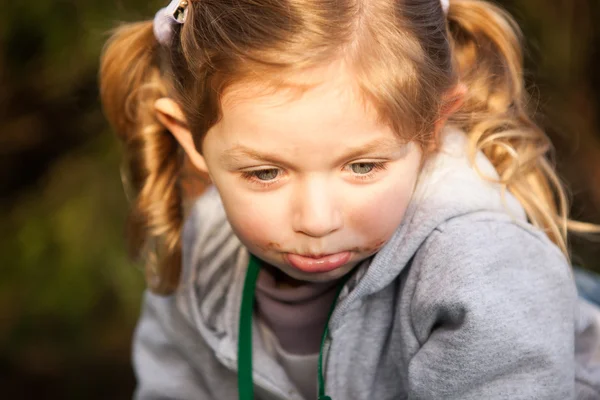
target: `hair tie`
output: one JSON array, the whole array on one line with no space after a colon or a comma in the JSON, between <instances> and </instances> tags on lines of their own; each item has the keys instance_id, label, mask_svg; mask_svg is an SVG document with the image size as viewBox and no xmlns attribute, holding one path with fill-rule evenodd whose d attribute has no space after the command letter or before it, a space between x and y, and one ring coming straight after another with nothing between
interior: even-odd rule
<instances>
[{"instance_id":1,"label":"hair tie","mask_svg":"<svg viewBox=\"0 0 600 400\"><path fill-rule=\"evenodd\" d=\"M159 10L155 16L153 26L154 34L158 42L163 46L167 47L171 44L175 27L184 23L187 17L189 1L185 0L172 0L168 6Z\"/></svg>"},{"instance_id":2,"label":"hair tie","mask_svg":"<svg viewBox=\"0 0 600 400\"><path fill-rule=\"evenodd\" d=\"M442 8L445 14L448 15L449 8L450 4L450 0L440 0Z\"/></svg>"}]
</instances>

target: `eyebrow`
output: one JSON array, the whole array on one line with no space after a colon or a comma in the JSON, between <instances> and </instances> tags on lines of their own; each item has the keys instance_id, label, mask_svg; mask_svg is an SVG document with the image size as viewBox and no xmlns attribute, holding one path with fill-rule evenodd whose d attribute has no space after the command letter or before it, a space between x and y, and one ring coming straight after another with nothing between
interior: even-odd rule
<instances>
[{"instance_id":1,"label":"eyebrow","mask_svg":"<svg viewBox=\"0 0 600 400\"><path fill-rule=\"evenodd\" d=\"M279 154L260 152L254 149L240 145L237 145L223 152L220 158L221 162L228 165L239 161L245 158L257 161L272 163L287 166L290 164L282 159ZM389 151L402 144L397 140L392 140L388 138L374 140L362 146L350 148L345 154L337 159L334 163L338 164L344 161L363 156L378 151Z\"/></svg>"}]
</instances>

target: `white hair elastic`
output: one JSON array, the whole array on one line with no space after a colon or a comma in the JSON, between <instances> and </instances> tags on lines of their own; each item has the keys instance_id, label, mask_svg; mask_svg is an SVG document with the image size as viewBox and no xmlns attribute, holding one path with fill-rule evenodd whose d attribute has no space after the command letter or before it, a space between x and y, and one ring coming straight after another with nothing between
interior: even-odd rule
<instances>
[{"instance_id":1,"label":"white hair elastic","mask_svg":"<svg viewBox=\"0 0 600 400\"><path fill-rule=\"evenodd\" d=\"M160 44L166 47L170 45L173 38L173 32L176 25L180 25L184 23L187 17L189 2L186 0L172 0L168 6L159 10L155 16L153 27L155 36Z\"/></svg>"}]
</instances>

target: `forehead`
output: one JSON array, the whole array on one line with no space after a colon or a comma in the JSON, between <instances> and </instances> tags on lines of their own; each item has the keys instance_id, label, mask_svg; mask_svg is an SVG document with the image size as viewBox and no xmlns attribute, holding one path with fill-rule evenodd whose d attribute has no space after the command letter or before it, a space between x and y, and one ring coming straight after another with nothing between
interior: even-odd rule
<instances>
[{"instance_id":1,"label":"forehead","mask_svg":"<svg viewBox=\"0 0 600 400\"><path fill-rule=\"evenodd\" d=\"M250 136L257 141L263 138L275 143L298 143L317 138L323 144L342 139L346 141L372 139L374 135L391 137L395 136L388 127L381 122L375 109L364 97L350 73L344 68L337 65L325 67L286 76L282 84L260 81L243 81L230 86L223 95L221 103L222 117L216 129L223 140L239 141Z\"/></svg>"}]
</instances>

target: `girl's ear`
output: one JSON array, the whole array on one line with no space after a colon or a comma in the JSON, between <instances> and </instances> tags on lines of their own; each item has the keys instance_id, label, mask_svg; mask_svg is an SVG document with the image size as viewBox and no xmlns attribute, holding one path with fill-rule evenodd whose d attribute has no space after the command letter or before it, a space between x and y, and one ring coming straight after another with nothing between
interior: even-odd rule
<instances>
[{"instance_id":1,"label":"girl's ear","mask_svg":"<svg viewBox=\"0 0 600 400\"><path fill-rule=\"evenodd\" d=\"M450 116L453 114L463 105L467 91L466 85L462 83L459 83L444 94L444 104L439 117L435 124L435 137L438 137Z\"/></svg>"},{"instance_id":2,"label":"girl's ear","mask_svg":"<svg viewBox=\"0 0 600 400\"><path fill-rule=\"evenodd\" d=\"M164 97L155 101L154 106L158 120L170 131L183 148L193 165L199 170L208 174L208 169L204 157L199 153L194 144L192 134L188 127L184 114L178 104L171 98Z\"/></svg>"}]
</instances>

